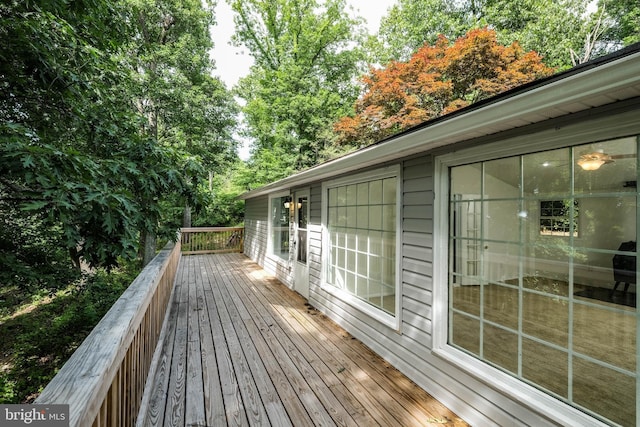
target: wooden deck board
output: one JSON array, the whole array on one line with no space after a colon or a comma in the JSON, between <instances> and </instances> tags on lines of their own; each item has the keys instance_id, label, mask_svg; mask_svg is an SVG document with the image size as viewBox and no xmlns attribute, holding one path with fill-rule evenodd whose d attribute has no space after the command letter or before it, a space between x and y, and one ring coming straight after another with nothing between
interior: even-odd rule
<instances>
[{"instance_id":1,"label":"wooden deck board","mask_svg":"<svg viewBox=\"0 0 640 427\"><path fill-rule=\"evenodd\" d=\"M200 291L203 299L203 309L199 312L200 322L201 349L203 373L203 394L206 413L206 425L212 426L225 424L226 420L224 401L213 338L209 313L207 306L207 293L204 288L204 283L203 287ZM203 278L207 277L206 271L203 271Z\"/></svg>"},{"instance_id":2,"label":"wooden deck board","mask_svg":"<svg viewBox=\"0 0 640 427\"><path fill-rule=\"evenodd\" d=\"M274 356L259 349L261 334L250 335L248 328L254 327L255 324L243 304L236 304L234 299L236 295L229 293L227 289L220 289L223 296L237 335L238 353L240 358L245 358L265 410L272 425L279 426L291 425L287 411L265 366L263 360L269 361ZM218 272L224 278L223 273ZM263 421L262 425L268 424Z\"/></svg>"},{"instance_id":3,"label":"wooden deck board","mask_svg":"<svg viewBox=\"0 0 640 427\"><path fill-rule=\"evenodd\" d=\"M334 323L305 303L304 299L274 279L241 254L184 255L178 270L170 316L155 378L147 385L152 391L148 406L140 414L146 426L218 426L222 425L299 426L359 426L466 425L462 420Z\"/></svg>"},{"instance_id":4,"label":"wooden deck board","mask_svg":"<svg viewBox=\"0 0 640 427\"><path fill-rule=\"evenodd\" d=\"M213 287L215 287L215 273L208 274L209 280L205 286L205 291L207 306L209 313L210 325L218 368L223 400L223 404L226 416L227 425L249 425L240 393L239 385L237 381L222 325L222 318L219 312L214 296Z\"/></svg>"},{"instance_id":5,"label":"wooden deck board","mask_svg":"<svg viewBox=\"0 0 640 427\"><path fill-rule=\"evenodd\" d=\"M187 360L186 356L187 350L187 338L185 333L188 325L187 313L188 307L188 282L192 279L193 275L189 259L187 258L185 263L189 268L182 273L183 281L183 285L176 289L176 297L174 304L178 305L176 320L176 329L171 358L171 363L164 420L164 424L170 426L179 426L184 425L185 417L184 413L186 396L185 393L186 368Z\"/></svg>"},{"instance_id":6,"label":"wooden deck board","mask_svg":"<svg viewBox=\"0 0 640 427\"><path fill-rule=\"evenodd\" d=\"M409 415L415 412L421 414L427 409L423 407L418 408L413 397L412 389L418 387L396 370L389 370L389 364L381 363L380 357L355 340L341 328L331 322L320 327L320 322L309 321L309 315L319 315L313 308L309 308L305 314L293 309L284 310L280 307L282 318L288 321L291 332L296 331L301 334L306 333L318 342L313 347L325 353L322 358L335 372L340 371L343 376L351 376L351 381L346 382L359 399L375 412L376 419L405 426L413 425L417 426L424 425L424 421ZM384 370L397 374L397 380L392 379ZM377 410L378 402L387 402L386 407ZM367 385L366 390L361 387L362 382ZM282 293L281 298L287 298L287 293ZM354 349L350 344L355 344ZM388 392L393 389L393 394Z\"/></svg>"},{"instance_id":7,"label":"wooden deck board","mask_svg":"<svg viewBox=\"0 0 640 427\"><path fill-rule=\"evenodd\" d=\"M170 322L166 325L165 336L161 344L161 354L157 364L154 380L154 386L151 390L149 401L146 411L144 421L144 426L154 426L164 424L164 414L168 393L169 381L173 343L175 336L176 322ZM179 305L175 303L175 294L174 300L169 309L169 319L176 319ZM182 276L187 269L179 268L176 274L176 282L182 282ZM180 262L184 262L184 257Z\"/></svg>"},{"instance_id":8,"label":"wooden deck board","mask_svg":"<svg viewBox=\"0 0 640 427\"><path fill-rule=\"evenodd\" d=\"M334 348L325 341L318 339L323 336L314 317L319 314L303 304L301 300L303 311L289 303L292 297L302 299L283 286L275 285L272 290L263 295L271 304L278 315L274 316L281 322L284 329L283 333L285 337L300 337L296 346L298 350L304 352L306 358L313 361L315 367L325 382L332 388L332 392L338 395L343 405L350 404L350 412L359 418L357 425L424 425L423 421L417 419L398 406L393 397L384 390L369 382L363 383L362 379L364 373L360 366L353 366L352 362L342 354L339 348ZM357 371L361 380L356 379L351 372ZM261 290L265 287L256 286L254 289Z\"/></svg>"},{"instance_id":9,"label":"wooden deck board","mask_svg":"<svg viewBox=\"0 0 640 427\"><path fill-rule=\"evenodd\" d=\"M316 360L315 356L309 359L305 357L301 350L305 346L305 342L295 335L290 335L277 326L279 319L263 313L264 319L269 322L269 329L274 338L280 345L280 353L277 358L282 363L290 364L290 376L295 377L298 389L307 404L307 410L311 412L319 424L353 425L353 420L348 411L344 408L342 403L328 387L321 376L311 364ZM228 277L230 282L236 286L228 287L229 291L236 293L238 300L245 300L249 296L238 294L242 289L242 285L238 280L240 271L236 270ZM316 397L323 403L326 411L321 411L317 404Z\"/></svg>"},{"instance_id":10,"label":"wooden deck board","mask_svg":"<svg viewBox=\"0 0 640 427\"><path fill-rule=\"evenodd\" d=\"M283 296L273 292L264 295L274 308L281 323L283 330L284 337L298 337L297 349L303 353L307 360L312 360L316 370L320 372L324 381L330 386L334 387L345 386L339 377L344 375L346 364L336 358L331 348L327 347L325 342L320 342L315 334L318 330L308 330L306 325L311 324L315 325L316 322L312 322L308 314L311 313L307 307L302 308L307 312L303 312L297 307L287 309L286 294ZM360 395L367 393L364 389L357 389L356 393Z\"/></svg>"},{"instance_id":11,"label":"wooden deck board","mask_svg":"<svg viewBox=\"0 0 640 427\"><path fill-rule=\"evenodd\" d=\"M190 277L188 293L187 323L188 327L187 334L187 362L185 416L185 424L190 426L199 425L204 425L206 421L204 398L204 384L201 351L200 328L201 330L199 313L204 310L204 304L202 292L203 284L203 275L199 263L194 263L193 269L194 277Z\"/></svg>"},{"instance_id":12,"label":"wooden deck board","mask_svg":"<svg viewBox=\"0 0 640 427\"><path fill-rule=\"evenodd\" d=\"M220 316L223 330L229 350L233 367L239 387L241 397L244 404L246 414L250 425L270 425L258 388L254 379L242 346L239 340L236 328L241 328L240 324L241 320L234 316L233 310L234 302L229 298L224 289L224 277L218 271L215 277L216 286L212 287L214 298L216 302ZM248 353L256 349L251 344L244 350Z\"/></svg>"}]
</instances>

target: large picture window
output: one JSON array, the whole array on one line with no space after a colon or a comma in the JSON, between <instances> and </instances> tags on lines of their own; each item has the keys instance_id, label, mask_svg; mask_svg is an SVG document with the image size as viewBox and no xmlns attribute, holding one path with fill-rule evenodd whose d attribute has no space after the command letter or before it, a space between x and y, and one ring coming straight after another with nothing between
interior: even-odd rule
<instances>
[{"instance_id":1,"label":"large picture window","mask_svg":"<svg viewBox=\"0 0 640 427\"><path fill-rule=\"evenodd\" d=\"M399 180L399 168L392 168L340 181L335 181L325 186L326 201L326 212L327 248L325 284L350 296L363 307L375 310L390 318L396 316L396 300L398 284L397 275L397 223L399 208L398 192Z\"/></svg>"},{"instance_id":2,"label":"large picture window","mask_svg":"<svg viewBox=\"0 0 640 427\"><path fill-rule=\"evenodd\" d=\"M269 242L269 253L284 260L288 260L289 256L289 231L290 211L289 204L292 198L288 195L280 195L282 196L271 197L270 202Z\"/></svg>"},{"instance_id":3,"label":"large picture window","mask_svg":"<svg viewBox=\"0 0 640 427\"><path fill-rule=\"evenodd\" d=\"M638 382L637 349L636 268L637 212L638 138L632 137L449 167L448 294L448 344L598 418L623 425L636 425L636 391ZM617 282L625 283L625 289L614 287ZM587 160L594 160L595 164L585 165Z\"/></svg>"}]
</instances>

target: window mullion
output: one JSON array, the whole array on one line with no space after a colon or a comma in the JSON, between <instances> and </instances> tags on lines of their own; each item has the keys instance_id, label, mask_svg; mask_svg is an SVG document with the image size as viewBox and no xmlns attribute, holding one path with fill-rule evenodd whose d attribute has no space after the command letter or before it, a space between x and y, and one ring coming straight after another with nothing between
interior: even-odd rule
<instances>
[{"instance_id":1,"label":"window mullion","mask_svg":"<svg viewBox=\"0 0 640 427\"><path fill-rule=\"evenodd\" d=\"M525 231L523 218L520 214L519 227L519 248L518 271L518 351L517 376L522 379L523 375L522 362L523 348L523 316L524 288L524 267L525 249L524 245L525 239ZM519 172L520 176L519 183L519 196L520 200L519 202L520 212L525 212L524 185L524 157L519 155Z\"/></svg>"},{"instance_id":2,"label":"window mullion","mask_svg":"<svg viewBox=\"0 0 640 427\"><path fill-rule=\"evenodd\" d=\"M638 304L638 292L636 288L636 418L640 412L640 399L637 398L640 396L640 314L640 304ZM640 230L640 215L637 214L640 209L640 199L637 186L636 187L636 243L638 240L638 230ZM639 277L640 263L637 262L638 254L638 249L636 244L636 277ZM640 153L640 134L636 138L636 153ZM640 162L636 162L636 179L640 174Z\"/></svg>"},{"instance_id":3,"label":"window mullion","mask_svg":"<svg viewBox=\"0 0 640 427\"><path fill-rule=\"evenodd\" d=\"M567 399L573 403L573 359L574 311L574 272L575 246L573 221L575 193L575 147L569 147L569 158L571 159L569 167L570 185L570 207L569 211L570 217L570 224L569 243L570 253L569 260L568 295L569 299L568 316L568 332L567 355L568 359L567 370Z\"/></svg>"},{"instance_id":4,"label":"window mullion","mask_svg":"<svg viewBox=\"0 0 640 427\"><path fill-rule=\"evenodd\" d=\"M480 230L480 241L475 244L479 244L480 258L480 271L475 273L479 275L480 297L480 308L479 306L480 321L479 357L484 360L484 332L485 318L484 314L485 282L485 264L486 260L484 246L484 237L485 202L485 162L482 162L481 167L480 194L479 200L480 206L480 222L479 226Z\"/></svg>"}]
</instances>

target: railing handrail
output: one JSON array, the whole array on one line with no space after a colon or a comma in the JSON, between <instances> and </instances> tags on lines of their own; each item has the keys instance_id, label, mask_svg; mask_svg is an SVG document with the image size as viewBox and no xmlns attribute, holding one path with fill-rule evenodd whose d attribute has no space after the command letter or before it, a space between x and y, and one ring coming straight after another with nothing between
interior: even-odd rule
<instances>
[{"instance_id":1,"label":"railing handrail","mask_svg":"<svg viewBox=\"0 0 640 427\"><path fill-rule=\"evenodd\" d=\"M180 228L181 232L216 232L223 231L242 230L245 228L243 227L182 227L184 228Z\"/></svg>"},{"instance_id":2,"label":"railing handrail","mask_svg":"<svg viewBox=\"0 0 640 427\"><path fill-rule=\"evenodd\" d=\"M88 426L98 419L100 425L108 420L113 425L132 424L137 413L134 408L139 407L143 392L131 388L143 387L160 331L173 285L180 254L180 242L168 244L141 272L101 320L34 402L45 404L69 404L70 416L70 426ZM114 405L113 398L122 400ZM131 348L133 343L143 348Z\"/></svg>"},{"instance_id":3,"label":"railing handrail","mask_svg":"<svg viewBox=\"0 0 640 427\"><path fill-rule=\"evenodd\" d=\"M242 252L244 240L244 227L190 227L186 228L181 228L181 242L183 255L198 254L206 254L236 252Z\"/></svg>"}]
</instances>

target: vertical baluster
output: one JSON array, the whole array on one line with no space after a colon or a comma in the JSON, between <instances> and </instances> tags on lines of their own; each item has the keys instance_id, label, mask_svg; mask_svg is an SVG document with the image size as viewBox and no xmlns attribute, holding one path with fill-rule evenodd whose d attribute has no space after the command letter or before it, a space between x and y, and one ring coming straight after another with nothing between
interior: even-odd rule
<instances>
[{"instance_id":1,"label":"vertical baluster","mask_svg":"<svg viewBox=\"0 0 640 427\"><path fill-rule=\"evenodd\" d=\"M119 379L117 374L116 374L110 388L107 400L107 406L109 410L108 425L111 427L118 427L117 419L118 421L119 403Z\"/></svg>"}]
</instances>

